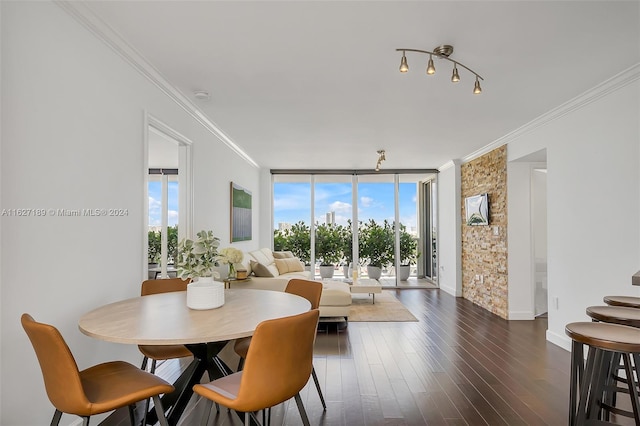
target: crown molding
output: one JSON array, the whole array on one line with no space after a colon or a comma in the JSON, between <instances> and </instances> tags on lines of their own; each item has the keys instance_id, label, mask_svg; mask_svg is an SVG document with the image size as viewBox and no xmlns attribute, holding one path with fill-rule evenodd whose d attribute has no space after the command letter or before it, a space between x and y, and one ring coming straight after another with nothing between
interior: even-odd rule
<instances>
[{"instance_id":1,"label":"crown molding","mask_svg":"<svg viewBox=\"0 0 640 426\"><path fill-rule=\"evenodd\" d=\"M440 173L441 172L453 167L458 166L462 163L461 162L459 159L453 159L444 164L437 169Z\"/></svg>"},{"instance_id":2,"label":"crown molding","mask_svg":"<svg viewBox=\"0 0 640 426\"><path fill-rule=\"evenodd\" d=\"M487 145L462 158L462 163L466 163L483 155L503 145L507 144L532 131L564 116L582 108L599 99L623 87L640 79L640 62L615 75L609 79L587 91L536 118L528 123L505 135L499 138ZM448 165L446 162L440 169Z\"/></svg>"},{"instance_id":3,"label":"crown molding","mask_svg":"<svg viewBox=\"0 0 640 426\"><path fill-rule=\"evenodd\" d=\"M159 71L152 66L137 50L127 43L121 35L95 15L89 7L82 2L63 0L54 0L54 3L66 12L114 51L138 72L160 89L167 97L179 106L205 128L244 160L256 168L261 167L246 153L192 102L166 80Z\"/></svg>"}]
</instances>

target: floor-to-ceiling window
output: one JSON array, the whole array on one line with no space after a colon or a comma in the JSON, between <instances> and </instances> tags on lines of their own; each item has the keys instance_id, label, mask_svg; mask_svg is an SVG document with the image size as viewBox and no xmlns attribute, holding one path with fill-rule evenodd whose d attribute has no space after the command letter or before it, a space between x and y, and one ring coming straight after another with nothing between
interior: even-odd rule
<instances>
[{"instance_id":1,"label":"floor-to-ceiling window","mask_svg":"<svg viewBox=\"0 0 640 426\"><path fill-rule=\"evenodd\" d=\"M431 250L435 235L434 205L431 192L424 189L435 180L435 173L360 173L356 172L345 173L273 174L273 183L274 250L289 250L308 263L316 279L351 279L355 276L360 279L376 278L385 285L408 285L424 278L434 278L431 260L436 254Z\"/></svg>"}]
</instances>

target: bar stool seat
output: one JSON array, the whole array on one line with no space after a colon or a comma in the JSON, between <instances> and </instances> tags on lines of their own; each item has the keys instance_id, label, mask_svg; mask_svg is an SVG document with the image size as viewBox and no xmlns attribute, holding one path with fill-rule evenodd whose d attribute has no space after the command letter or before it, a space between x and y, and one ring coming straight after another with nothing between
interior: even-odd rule
<instances>
[{"instance_id":1,"label":"bar stool seat","mask_svg":"<svg viewBox=\"0 0 640 426\"><path fill-rule=\"evenodd\" d=\"M633 308L640 308L640 297L626 296L605 296L603 299L604 303L611 306L619 306Z\"/></svg>"},{"instance_id":2,"label":"bar stool seat","mask_svg":"<svg viewBox=\"0 0 640 426\"><path fill-rule=\"evenodd\" d=\"M640 329L623 325L600 322L574 322L566 325L565 332L572 340L570 399L570 408L569 425L582 425L591 420L601 421L609 418L609 413L613 413L634 418L636 423L640 425L640 401L631 357L636 365L640 362ZM609 387L612 383L613 369L616 368L614 360L619 355L623 362L626 376L630 380L626 381L628 393L631 402L632 412L613 407L613 392L609 391ZM586 366L583 363L583 345L588 345L589 349Z\"/></svg>"},{"instance_id":3,"label":"bar stool seat","mask_svg":"<svg viewBox=\"0 0 640 426\"><path fill-rule=\"evenodd\" d=\"M640 309L617 306L591 306L586 309L586 314L593 319L597 321L602 322L617 324L640 328Z\"/></svg>"}]
</instances>

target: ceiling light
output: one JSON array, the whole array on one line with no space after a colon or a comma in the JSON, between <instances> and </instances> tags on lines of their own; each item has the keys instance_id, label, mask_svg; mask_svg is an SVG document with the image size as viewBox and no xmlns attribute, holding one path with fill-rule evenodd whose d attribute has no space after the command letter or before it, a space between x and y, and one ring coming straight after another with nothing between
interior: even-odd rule
<instances>
[{"instance_id":1,"label":"ceiling light","mask_svg":"<svg viewBox=\"0 0 640 426\"><path fill-rule=\"evenodd\" d=\"M456 64L455 62L454 65L453 72L452 74L451 81L455 83L460 81L460 79Z\"/></svg>"},{"instance_id":2,"label":"ceiling light","mask_svg":"<svg viewBox=\"0 0 640 426\"><path fill-rule=\"evenodd\" d=\"M402 56L400 68L399 67L400 72L404 73L408 72L408 65L406 57L403 51L403 56Z\"/></svg>"},{"instance_id":3,"label":"ceiling light","mask_svg":"<svg viewBox=\"0 0 640 426\"><path fill-rule=\"evenodd\" d=\"M435 74L435 68L432 56L430 54L429 62L428 60L428 65L426 71L427 74L431 75Z\"/></svg>"},{"instance_id":4,"label":"ceiling light","mask_svg":"<svg viewBox=\"0 0 640 426\"><path fill-rule=\"evenodd\" d=\"M202 90L196 90L198 91L194 91L194 96L196 99L203 100L209 100L210 98L210 93L206 91Z\"/></svg>"},{"instance_id":5,"label":"ceiling light","mask_svg":"<svg viewBox=\"0 0 640 426\"><path fill-rule=\"evenodd\" d=\"M380 170L381 163L386 159L385 156L385 150L378 150L377 152L379 157L378 158L375 169L376 172Z\"/></svg>"},{"instance_id":6,"label":"ceiling light","mask_svg":"<svg viewBox=\"0 0 640 426\"><path fill-rule=\"evenodd\" d=\"M477 76L476 75L476 79L473 93L476 94L481 94L482 92L481 88L480 83Z\"/></svg>"},{"instance_id":7,"label":"ceiling light","mask_svg":"<svg viewBox=\"0 0 640 426\"><path fill-rule=\"evenodd\" d=\"M400 72L405 73L408 71L406 52L415 52L429 55L429 58L426 73L430 75L435 74L435 68L433 58L435 56L440 59L444 59L453 63L454 64L451 81L455 83L460 81L460 77L458 71L458 65L475 75L475 83L473 93L478 94L482 93L482 90L480 86L480 80L484 80L482 76L460 62L452 60L449 57L453 51L453 46L449 45L442 45L433 49L433 51L429 51L417 49L399 48L395 51L402 51L402 58L400 68Z\"/></svg>"}]
</instances>

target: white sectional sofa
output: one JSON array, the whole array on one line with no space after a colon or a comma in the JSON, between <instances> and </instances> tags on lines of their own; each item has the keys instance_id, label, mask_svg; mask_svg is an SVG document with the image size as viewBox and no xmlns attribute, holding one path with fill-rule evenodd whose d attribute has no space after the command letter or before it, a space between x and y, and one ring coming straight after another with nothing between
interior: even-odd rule
<instances>
[{"instance_id":1,"label":"white sectional sofa","mask_svg":"<svg viewBox=\"0 0 640 426\"><path fill-rule=\"evenodd\" d=\"M289 280L295 278L313 280L311 272L305 269L304 264L290 252L274 252L267 248L244 253L244 258L241 265L237 264L236 269L246 268L249 280L232 282L233 288L261 289L265 290L284 291ZM343 317L348 320L349 311L351 304L351 296L349 285L343 282L324 282L323 292L320 303L320 317Z\"/></svg>"}]
</instances>

